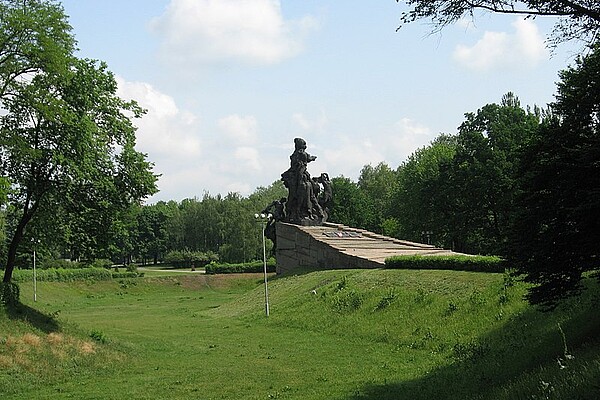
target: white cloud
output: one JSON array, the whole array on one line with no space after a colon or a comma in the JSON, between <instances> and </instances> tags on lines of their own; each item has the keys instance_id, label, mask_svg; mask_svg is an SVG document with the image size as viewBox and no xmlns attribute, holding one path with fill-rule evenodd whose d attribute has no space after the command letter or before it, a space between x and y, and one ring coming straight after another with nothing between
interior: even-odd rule
<instances>
[{"instance_id":1,"label":"white cloud","mask_svg":"<svg viewBox=\"0 0 600 400\"><path fill-rule=\"evenodd\" d=\"M352 179L357 179L360 171L366 164L376 164L387 159L383 151L386 146L382 142L385 138L385 136L365 138L358 140L350 135L342 134L335 137L329 138L328 144L319 146L319 153L315 154L319 158L309 166L312 175L318 175L322 172L326 172L333 176L343 175Z\"/></svg>"},{"instance_id":2,"label":"white cloud","mask_svg":"<svg viewBox=\"0 0 600 400\"><path fill-rule=\"evenodd\" d=\"M234 154L235 159L240 162L243 170L245 170L248 168L255 171L260 171L261 169L260 161L259 157L259 153L256 148L248 147L239 147L235 149Z\"/></svg>"},{"instance_id":3,"label":"white cloud","mask_svg":"<svg viewBox=\"0 0 600 400\"><path fill-rule=\"evenodd\" d=\"M415 151L419 148L424 146L431 142L435 136L429 127L411 119L405 117L398 121L394 126L394 133L389 136L389 141L388 146L391 151L392 159L398 160L398 164L405 160Z\"/></svg>"},{"instance_id":4,"label":"white cloud","mask_svg":"<svg viewBox=\"0 0 600 400\"><path fill-rule=\"evenodd\" d=\"M534 67L547 57L548 51L545 46L544 39L535 23L531 20L517 19L512 25L515 30L512 34L504 32L494 32L486 31L478 42L472 46L458 45L454 51L454 59L460 64L472 70L481 71L510 68L515 69L520 69L524 67L530 68Z\"/></svg>"},{"instance_id":5,"label":"white cloud","mask_svg":"<svg viewBox=\"0 0 600 400\"><path fill-rule=\"evenodd\" d=\"M138 128L136 149L148 154L148 158L154 165L154 172L161 175L158 182L158 187L166 197L159 193L152 197L151 201L158 199L168 200L173 199L180 200L185 197L191 197L202 194L202 188L196 188L198 177L204 175L203 171L208 171L208 167L201 162L205 152L206 145L200 140L200 128L199 119L192 113L180 110L172 97L161 92L148 83L140 82L128 82L117 76L118 88L118 95L122 98L135 100L148 112L141 118L133 121Z\"/></svg>"},{"instance_id":6,"label":"white cloud","mask_svg":"<svg viewBox=\"0 0 600 400\"><path fill-rule=\"evenodd\" d=\"M171 0L164 14L153 20L149 27L161 37L161 55L165 59L189 66L194 66L226 60L238 60L253 64L273 64L298 54L302 50L304 35L317 26L315 18L306 16L299 20L285 20L282 14L280 1L276 0Z\"/></svg>"},{"instance_id":7,"label":"white cloud","mask_svg":"<svg viewBox=\"0 0 600 400\"><path fill-rule=\"evenodd\" d=\"M235 114L222 118L218 121L218 125L221 130L226 136L228 138L235 143L240 144L255 144L257 138L258 124L256 118L253 116L241 116L237 114Z\"/></svg>"},{"instance_id":8,"label":"white cloud","mask_svg":"<svg viewBox=\"0 0 600 400\"><path fill-rule=\"evenodd\" d=\"M128 82L117 76L118 88L118 95L123 98L136 100L148 112L142 118L133 121L138 128L137 137L137 146L141 151L146 152L154 159L162 159L172 161L182 160L188 157L198 157L202 150L202 145L197 133L199 127L198 118L191 113L180 110L172 97L160 92L151 85L143 82Z\"/></svg>"},{"instance_id":9,"label":"white cloud","mask_svg":"<svg viewBox=\"0 0 600 400\"><path fill-rule=\"evenodd\" d=\"M306 116L302 113L294 113L291 118L293 125L297 127L304 131L323 131L327 125L328 121L327 117L323 111L316 117L310 118Z\"/></svg>"},{"instance_id":10,"label":"white cloud","mask_svg":"<svg viewBox=\"0 0 600 400\"><path fill-rule=\"evenodd\" d=\"M317 160L309 165L309 171L313 176L327 171L332 176L344 175L356 181L362 168L367 164L376 165L381 162L385 162L392 168L396 168L404 161L417 149L431 142L435 135L429 127L413 119L405 117L383 129L371 132L367 135L359 135L352 133L321 135L316 135L312 137L306 137L309 147L309 153L318 156Z\"/></svg>"},{"instance_id":11,"label":"white cloud","mask_svg":"<svg viewBox=\"0 0 600 400\"><path fill-rule=\"evenodd\" d=\"M311 129L311 124L305 116L301 113L294 113L292 116L292 120L294 124L298 126L303 130L307 130Z\"/></svg>"},{"instance_id":12,"label":"white cloud","mask_svg":"<svg viewBox=\"0 0 600 400\"><path fill-rule=\"evenodd\" d=\"M254 116L229 115L216 121L217 130L211 131L201 125L198 116L180 109L173 98L145 82L128 82L117 76L118 94L121 98L135 100L148 111L141 119L133 120L137 127L137 148L148 155L148 159L155 164L154 172L161 175L158 182L160 192L152 197L149 201L166 200L180 200L184 198L201 197L204 192L221 193L232 191L247 195L259 184L253 183L260 180L260 173L263 169L263 163L270 165L267 157L259 152L258 121Z\"/></svg>"}]
</instances>

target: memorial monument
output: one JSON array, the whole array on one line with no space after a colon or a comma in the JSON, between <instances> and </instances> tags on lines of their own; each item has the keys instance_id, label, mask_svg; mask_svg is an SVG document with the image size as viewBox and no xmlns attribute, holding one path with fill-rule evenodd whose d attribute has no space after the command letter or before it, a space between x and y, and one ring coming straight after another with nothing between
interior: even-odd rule
<instances>
[{"instance_id":1,"label":"memorial monument","mask_svg":"<svg viewBox=\"0 0 600 400\"><path fill-rule=\"evenodd\" d=\"M305 226L315 226L322 225L327 219L330 211L332 196L332 185L327 173L323 173L318 177L311 177L307 168L309 163L318 158L306 152L307 145L305 140L301 138L294 138L294 151L290 156L290 168L281 174L281 179L288 190L288 197L274 201L261 212L272 215L264 234L276 244L275 226L277 222L283 222Z\"/></svg>"},{"instance_id":2,"label":"memorial monument","mask_svg":"<svg viewBox=\"0 0 600 400\"><path fill-rule=\"evenodd\" d=\"M271 202L261 213L268 216L269 220L264 229L265 236L272 240L277 261L277 274L285 274L314 269L384 268L386 258L394 255L444 255L453 254L450 250L446 250L427 244L416 243L377 234L361 229L328 222L332 200L332 184L327 173L322 173L317 177L311 177L307 166L318 158L306 152L307 146L305 139L297 138L294 141L294 151L290 157L290 168L281 174L281 178L288 191L288 196Z\"/></svg>"}]
</instances>

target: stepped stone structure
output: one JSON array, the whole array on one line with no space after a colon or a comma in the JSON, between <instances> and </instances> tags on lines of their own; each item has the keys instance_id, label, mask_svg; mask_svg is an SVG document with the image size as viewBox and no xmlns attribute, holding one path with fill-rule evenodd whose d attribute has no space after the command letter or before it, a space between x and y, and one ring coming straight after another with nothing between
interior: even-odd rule
<instances>
[{"instance_id":1,"label":"stepped stone structure","mask_svg":"<svg viewBox=\"0 0 600 400\"><path fill-rule=\"evenodd\" d=\"M294 138L294 151L290 157L290 168L281 174L281 178L288 191L288 197L271 202L261 213L262 218L267 218L268 222L263 232L274 244L277 262L277 273L282 274L311 269L378 268L383 267L386 258L395 255L445 255L453 252L433 246L406 241L375 234L368 231L327 222L333 197L332 184L327 173L323 173L318 177L311 177L307 169L308 164L318 157L306 153L307 145L303 138Z\"/></svg>"},{"instance_id":2,"label":"stepped stone structure","mask_svg":"<svg viewBox=\"0 0 600 400\"><path fill-rule=\"evenodd\" d=\"M277 274L288 274L296 271L322 269L371 268L380 268L384 266L385 259L394 255L447 255L456 253L430 245L406 241L380 235L364 230L326 222L319 226L302 226L278 221L276 227L277 244L276 248Z\"/></svg>"}]
</instances>

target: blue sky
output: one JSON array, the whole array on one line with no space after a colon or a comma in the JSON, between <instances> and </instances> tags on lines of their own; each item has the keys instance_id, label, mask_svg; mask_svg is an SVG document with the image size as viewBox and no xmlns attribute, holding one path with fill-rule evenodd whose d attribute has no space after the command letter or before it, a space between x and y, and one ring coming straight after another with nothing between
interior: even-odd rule
<instances>
[{"instance_id":1,"label":"blue sky","mask_svg":"<svg viewBox=\"0 0 600 400\"><path fill-rule=\"evenodd\" d=\"M308 143L308 152L319 157L308 168L313 176L327 171L331 177L343 175L356 181L363 165L385 162L395 169L414 151L442 133L455 133L466 112L474 112L485 104L498 102L507 91L515 92L523 105L545 105L553 100L558 71L573 63L578 44L561 45L551 56L544 42L554 22L550 19L523 20L515 17L481 14L473 21L464 20L434 35L426 21L396 29L405 6L393 0L367 1L205 0L63 0L63 5L78 43L80 56L106 61L118 79L120 97L137 100L148 112L137 124L138 149L146 153L161 176L158 183L160 191L148 201L177 200L211 194L234 192L246 195L279 179L288 166L294 137L303 137Z\"/></svg>"}]
</instances>

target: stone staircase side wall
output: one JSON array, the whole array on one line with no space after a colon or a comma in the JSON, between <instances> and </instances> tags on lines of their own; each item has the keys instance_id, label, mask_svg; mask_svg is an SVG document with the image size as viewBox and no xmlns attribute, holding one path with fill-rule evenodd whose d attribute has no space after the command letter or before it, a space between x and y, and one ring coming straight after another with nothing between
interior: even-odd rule
<instances>
[{"instance_id":1,"label":"stone staircase side wall","mask_svg":"<svg viewBox=\"0 0 600 400\"><path fill-rule=\"evenodd\" d=\"M316 239L296 225L278 222L276 227L277 243L276 255L277 263L277 274L289 274L298 271L320 269L373 268L380 268L384 265L374 261L346 254Z\"/></svg>"}]
</instances>

